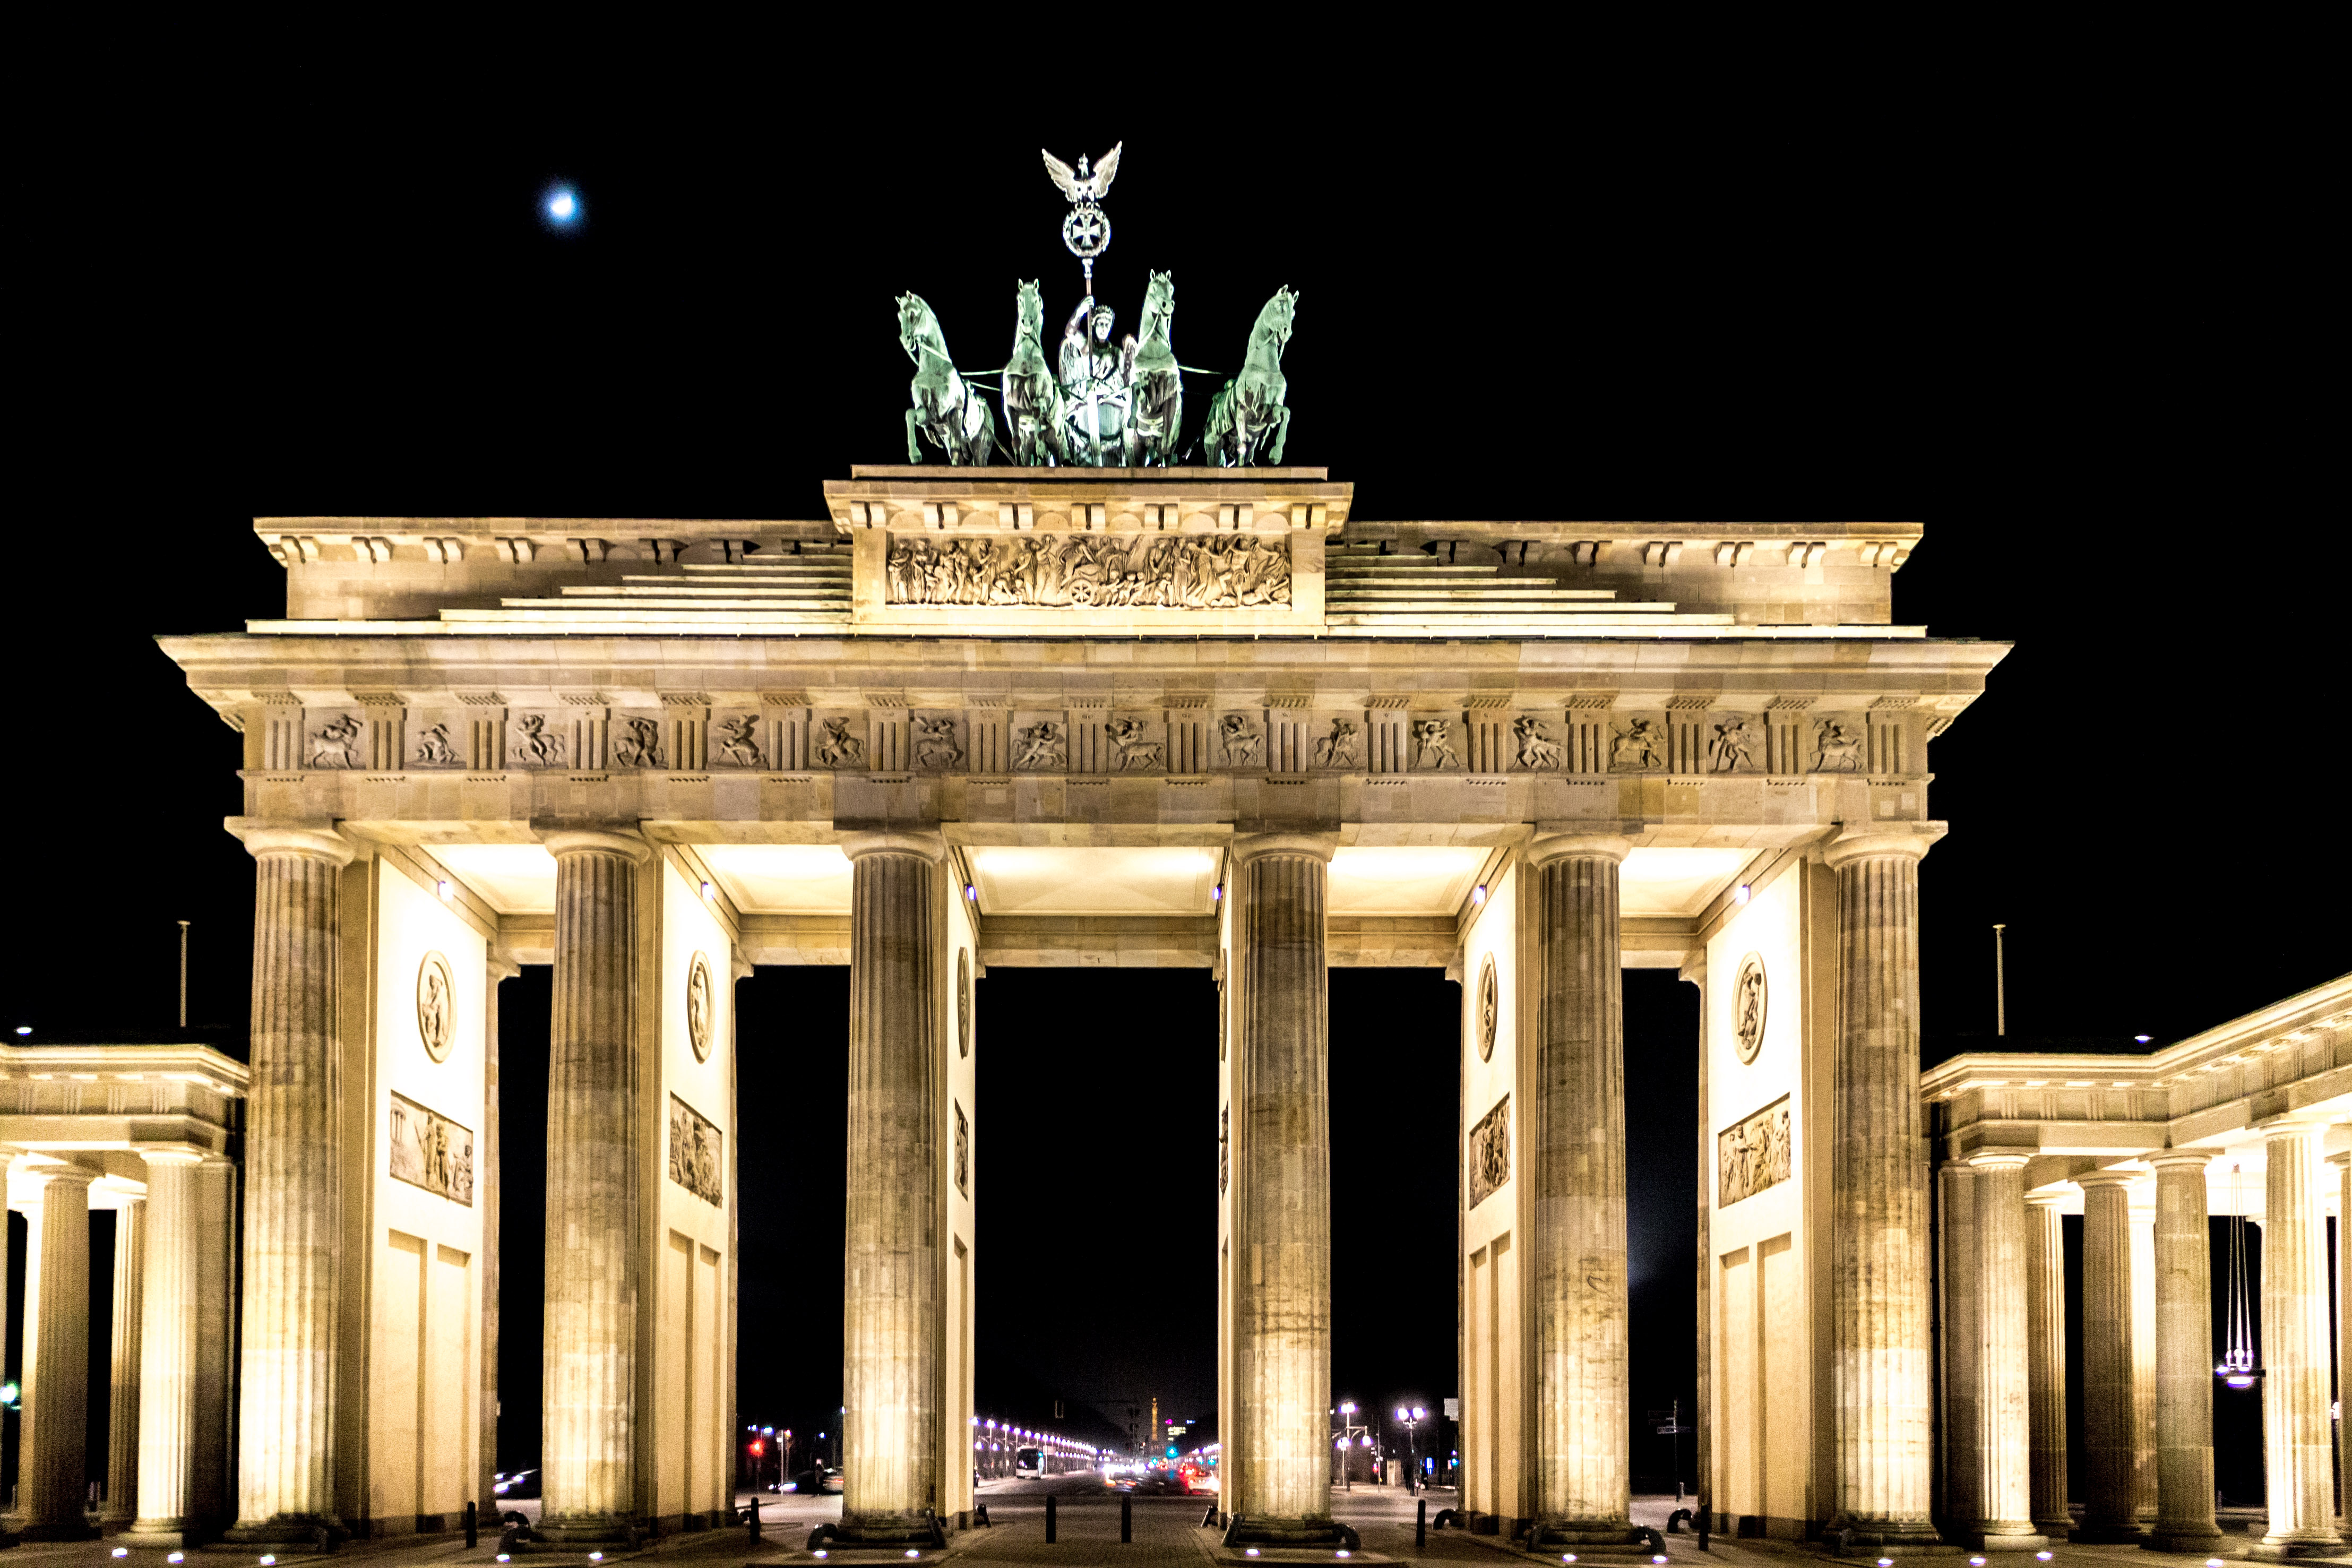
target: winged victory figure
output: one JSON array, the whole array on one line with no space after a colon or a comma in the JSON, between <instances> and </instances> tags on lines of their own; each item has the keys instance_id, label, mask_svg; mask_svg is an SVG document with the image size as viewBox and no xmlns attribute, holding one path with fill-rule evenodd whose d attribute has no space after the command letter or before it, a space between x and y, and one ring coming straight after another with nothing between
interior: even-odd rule
<instances>
[{"instance_id":1,"label":"winged victory figure","mask_svg":"<svg viewBox=\"0 0 2352 1568\"><path fill-rule=\"evenodd\" d=\"M1048 174L1069 201L1074 204L1098 201L1107 195L1115 176L1124 142L1118 144L1088 174L1088 160L1083 154L1075 169L1048 152L1041 151Z\"/></svg>"}]
</instances>

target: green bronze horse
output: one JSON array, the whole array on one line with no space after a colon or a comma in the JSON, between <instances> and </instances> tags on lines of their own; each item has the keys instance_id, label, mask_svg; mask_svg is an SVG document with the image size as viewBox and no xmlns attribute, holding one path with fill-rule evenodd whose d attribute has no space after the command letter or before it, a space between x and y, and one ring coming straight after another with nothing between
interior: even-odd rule
<instances>
[{"instance_id":1,"label":"green bronze horse","mask_svg":"<svg viewBox=\"0 0 2352 1568\"><path fill-rule=\"evenodd\" d=\"M898 298L901 347L918 366L911 386L913 405L906 414L908 461L916 465L924 461L918 436L942 449L952 466L986 466L994 446L993 420L988 406L972 394L951 363L937 320L926 302L912 293Z\"/></svg>"},{"instance_id":2,"label":"green bronze horse","mask_svg":"<svg viewBox=\"0 0 2352 1568\"><path fill-rule=\"evenodd\" d=\"M1167 272L1150 272L1141 316L1141 342L1134 357L1130 417L1122 437L1123 459L1128 467L1169 466L1177 457L1182 419L1182 388L1181 370L1171 343L1173 304L1172 276Z\"/></svg>"},{"instance_id":3,"label":"green bronze horse","mask_svg":"<svg viewBox=\"0 0 2352 1568\"><path fill-rule=\"evenodd\" d=\"M1002 374L1002 394L1006 428L1006 442L1013 462L1024 466L1067 465L1065 397L1054 367L1042 344L1044 312L1039 283L1025 280L1018 285L1015 338L1011 356Z\"/></svg>"},{"instance_id":4,"label":"green bronze horse","mask_svg":"<svg viewBox=\"0 0 2352 1568\"><path fill-rule=\"evenodd\" d=\"M1221 467L1255 466L1262 461L1274 467L1281 464L1290 412L1286 406L1286 383L1280 367L1281 353L1292 332L1297 294L1285 286L1262 309L1252 330L1243 372L1227 382L1212 401L1203 427L1203 457L1208 463Z\"/></svg>"}]
</instances>

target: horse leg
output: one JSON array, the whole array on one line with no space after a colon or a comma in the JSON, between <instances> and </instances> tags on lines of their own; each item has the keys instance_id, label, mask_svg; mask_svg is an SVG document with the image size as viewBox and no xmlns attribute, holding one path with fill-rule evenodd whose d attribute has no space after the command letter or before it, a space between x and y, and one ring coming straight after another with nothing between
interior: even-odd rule
<instances>
[{"instance_id":1,"label":"horse leg","mask_svg":"<svg viewBox=\"0 0 2352 1568\"><path fill-rule=\"evenodd\" d=\"M1278 467L1282 465L1284 447L1291 413L1286 405L1280 408L1268 458L1269 465Z\"/></svg>"},{"instance_id":2,"label":"horse leg","mask_svg":"<svg viewBox=\"0 0 2352 1568\"><path fill-rule=\"evenodd\" d=\"M986 401L974 396L973 405L980 416L979 427L976 436L977 456L974 466L989 466L996 442L992 412Z\"/></svg>"},{"instance_id":3,"label":"horse leg","mask_svg":"<svg viewBox=\"0 0 2352 1568\"><path fill-rule=\"evenodd\" d=\"M918 438L919 425L919 410L910 407L906 413L908 449L908 459L910 464L920 464L923 460Z\"/></svg>"}]
</instances>

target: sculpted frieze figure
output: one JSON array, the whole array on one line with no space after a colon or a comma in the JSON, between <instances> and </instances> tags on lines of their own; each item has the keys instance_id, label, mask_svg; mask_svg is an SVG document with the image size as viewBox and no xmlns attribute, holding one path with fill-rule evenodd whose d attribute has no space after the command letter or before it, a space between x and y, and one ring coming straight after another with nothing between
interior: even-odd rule
<instances>
[{"instance_id":1,"label":"sculpted frieze figure","mask_svg":"<svg viewBox=\"0 0 2352 1568\"><path fill-rule=\"evenodd\" d=\"M312 737L312 747L309 765L312 768L350 768L357 765L352 752L363 728L357 715L339 715Z\"/></svg>"},{"instance_id":2,"label":"sculpted frieze figure","mask_svg":"<svg viewBox=\"0 0 2352 1568\"><path fill-rule=\"evenodd\" d=\"M622 734L614 742L613 753L616 765L623 767L661 767L665 765L658 721L649 718L626 718L622 721Z\"/></svg>"},{"instance_id":3,"label":"sculpted frieze figure","mask_svg":"<svg viewBox=\"0 0 2352 1568\"><path fill-rule=\"evenodd\" d=\"M1557 769L1564 764L1564 754L1560 745L1549 737L1546 723L1530 716L1521 716L1514 721L1513 729L1517 740L1517 761L1522 767L1532 769Z\"/></svg>"},{"instance_id":4,"label":"sculpted frieze figure","mask_svg":"<svg viewBox=\"0 0 2352 1568\"><path fill-rule=\"evenodd\" d=\"M1468 1166L1468 1206L1474 1208L1509 1182L1511 1171L1509 1097L1507 1093L1471 1131Z\"/></svg>"},{"instance_id":5,"label":"sculpted frieze figure","mask_svg":"<svg viewBox=\"0 0 2352 1568\"><path fill-rule=\"evenodd\" d=\"M1458 768L1462 765L1450 742L1450 723L1443 720L1419 720L1412 722L1412 735L1416 750L1415 766L1423 769Z\"/></svg>"},{"instance_id":6,"label":"sculpted frieze figure","mask_svg":"<svg viewBox=\"0 0 2352 1568\"><path fill-rule=\"evenodd\" d=\"M1019 746L1014 760L1015 770L1064 770L1066 766L1066 729L1059 721L1045 720L1016 731Z\"/></svg>"},{"instance_id":7,"label":"sculpted frieze figure","mask_svg":"<svg viewBox=\"0 0 2352 1568\"><path fill-rule=\"evenodd\" d=\"M817 761L824 766L834 768L864 766L863 740L850 733L850 720L845 718L825 719L820 722L814 751Z\"/></svg>"},{"instance_id":8,"label":"sculpted frieze figure","mask_svg":"<svg viewBox=\"0 0 2352 1568\"><path fill-rule=\"evenodd\" d=\"M668 1179L713 1206L724 1205L725 1196L721 1161L722 1135L716 1126L673 1093L670 1097Z\"/></svg>"},{"instance_id":9,"label":"sculpted frieze figure","mask_svg":"<svg viewBox=\"0 0 2352 1568\"><path fill-rule=\"evenodd\" d=\"M929 719L917 718L911 721L918 766L929 770L951 770L962 762L963 752L957 742L955 721L948 716Z\"/></svg>"},{"instance_id":10,"label":"sculpted frieze figure","mask_svg":"<svg viewBox=\"0 0 2352 1568\"><path fill-rule=\"evenodd\" d=\"M1359 766L1360 725L1344 719L1334 719L1330 734L1317 742L1315 751L1316 766L1328 768L1353 768Z\"/></svg>"},{"instance_id":11,"label":"sculpted frieze figure","mask_svg":"<svg viewBox=\"0 0 2352 1568\"><path fill-rule=\"evenodd\" d=\"M999 607L1127 607L1190 610L1242 608L1291 604L1292 584L1288 541L1249 535L982 535L935 542L926 535L892 535L886 558L885 584L889 603L906 605Z\"/></svg>"},{"instance_id":12,"label":"sculpted frieze figure","mask_svg":"<svg viewBox=\"0 0 2352 1568\"><path fill-rule=\"evenodd\" d=\"M460 761L450 742L447 723L434 724L421 732L415 761L424 763L453 766Z\"/></svg>"},{"instance_id":13,"label":"sculpted frieze figure","mask_svg":"<svg viewBox=\"0 0 2352 1568\"><path fill-rule=\"evenodd\" d=\"M539 767L557 767L563 765L565 742L562 736L547 731L545 715L530 714L518 720L517 752L528 765Z\"/></svg>"},{"instance_id":14,"label":"sculpted frieze figure","mask_svg":"<svg viewBox=\"0 0 2352 1568\"><path fill-rule=\"evenodd\" d=\"M1110 342L1116 313L1089 296L1082 300L1066 323L1059 361L1060 380L1068 425L1065 443L1090 467L1102 467L1104 453L1120 454L1124 445L1138 344L1131 333L1116 348Z\"/></svg>"},{"instance_id":15,"label":"sculpted frieze figure","mask_svg":"<svg viewBox=\"0 0 2352 1568\"><path fill-rule=\"evenodd\" d=\"M473 1142L471 1130L393 1090L389 1095L388 1173L394 1178L419 1187L468 1207L473 1204L474 1174Z\"/></svg>"},{"instance_id":16,"label":"sculpted frieze figure","mask_svg":"<svg viewBox=\"0 0 2352 1568\"><path fill-rule=\"evenodd\" d=\"M1823 720L1817 726L1813 771L1828 773L1857 773L1863 770L1863 735L1836 720Z\"/></svg>"},{"instance_id":17,"label":"sculpted frieze figure","mask_svg":"<svg viewBox=\"0 0 2352 1568\"><path fill-rule=\"evenodd\" d=\"M1228 767L1248 767L1255 765L1262 737L1247 717L1242 714L1226 714L1220 720L1219 735L1225 763Z\"/></svg>"},{"instance_id":18,"label":"sculpted frieze figure","mask_svg":"<svg viewBox=\"0 0 2352 1568\"><path fill-rule=\"evenodd\" d=\"M1122 771L1137 768L1155 768L1160 766L1162 744L1161 741L1147 739L1150 728L1145 721L1134 719L1114 719L1106 723L1106 732L1113 747L1118 768Z\"/></svg>"},{"instance_id":19,"label":"sculpted frieze figure","mask_svg":"<svg viewBox=\"0 0 2352 1568\"><path fill-rule=\"evenodd\" d=\"M759 720L756 714L746 714L721 721L720 755L729 764L749 768L763 768L767 763L756 734Z\"/></svg>"},{"instance_id":20,"label":"sculpted frieze figure","mask_svg":"<svg viewBox=\"0 0 2352 1568\"><path fill-rule=\"evenodd\" d=\"M1792 1169L1789 1104L1785 1098L1718 1133L1718 1206L1726 1207L1788 1179Z\"/></svg>"},{"instance_id":21,"label":"sculpted frieze figure","mask_svg":"<svg viewBox=\"0 0 2352 1568\"><path fill-rule=\"evenodd\" d=\"M1626 730L1615 731L1612 741L1612 765L1613 771L1640 771L1664 769L1667 764L1667 740L1662 723L1645 719L1633 719Z\"/></svg>"},{"instance_id":22,"label":"sculpted frieze figure","mask_svg":"<svg viewBox=\"0 0 2352 1568\"><path fill-rule=\"evenodd\" d=\"M1717 773L1729 773L1751 766L1752 737L1748 720L1738 715L1730 715L1715 723L1709 744L1710 769Z\"/></svg>"}]
</instances>

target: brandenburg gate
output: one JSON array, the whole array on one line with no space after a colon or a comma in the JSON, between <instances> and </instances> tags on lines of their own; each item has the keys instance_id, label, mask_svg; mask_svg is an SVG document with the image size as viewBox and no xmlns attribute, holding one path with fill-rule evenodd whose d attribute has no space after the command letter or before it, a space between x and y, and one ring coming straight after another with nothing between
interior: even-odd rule
<instances>
[{"instance_id":1,"label":"brandenburg gate","mask_svg":"<svg viewBox=\"0 0 2352 1568\"><path fill-rule=\"evenodd\" d=\"M1672 967L1706 993L1702 1323L1760 1313L1777 1399L1710 1407L1715 1452L1772 1452L1804 1472L1802 1520L1892 1543L1934 1535L1928 1195L1917 1061L1916 868L1944 828L1928 815L1929 742L1975 699L2004 649L1892 623L1890 580L1921 537L1916 524L1372 521L1318 468L871 468L830 484L807 521L272 517L256 528L288 575L287 614L235 634L163 638L195 693L244 737L242 838L257 865L253 1044L246 1120L234 1531L241 1539L446 1527L482 1488L496 1429L498 1189L525 1182L546 1197L544 1535L576 1542L714 1522L731 1506L736 1342L735 1052L732 982L761 963L850 967L844 1540L925 1540L968 1515L978 1138L974 1016L991 965L1207 967L1221 984L1217 1206L1223 1506L1233 1541L1329 1541L1329 1142L1326 968L1442 964L1462 981L1461 1370L1466 1517L1549 1543L1629 1539L1622 967ZM530 963L554 966L547 1168L500 1167L496 985Z\"/></svg>"}]
</instances>

